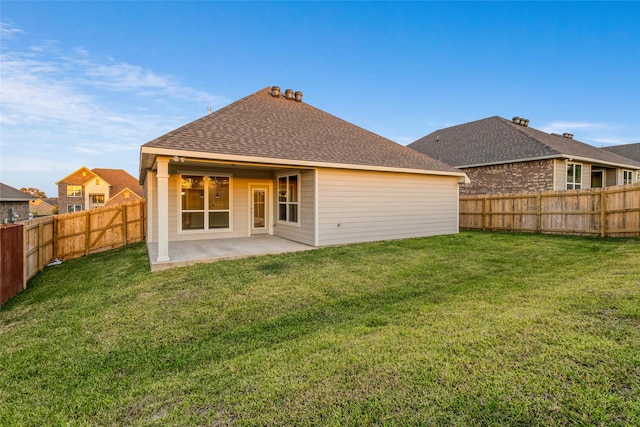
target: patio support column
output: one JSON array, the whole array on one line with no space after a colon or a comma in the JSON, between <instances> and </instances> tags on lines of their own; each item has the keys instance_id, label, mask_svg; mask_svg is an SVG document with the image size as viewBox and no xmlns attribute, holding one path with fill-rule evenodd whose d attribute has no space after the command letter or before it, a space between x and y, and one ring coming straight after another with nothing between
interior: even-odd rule
<instances>
[{"instance_id":1,"label":"patio support column","mask_svg":"<svg viewBox=\"0 0 640 427\"><path fill-rule=\"evenodd\" d=\"M169 158L157 157L157 203L158 209L157 220L158 232L157 236L158 250L157 262L166 262L170 260L169 255L168 232L168 197L168 180L169 176L168 169Z\"/></svg>"}]
</instances>

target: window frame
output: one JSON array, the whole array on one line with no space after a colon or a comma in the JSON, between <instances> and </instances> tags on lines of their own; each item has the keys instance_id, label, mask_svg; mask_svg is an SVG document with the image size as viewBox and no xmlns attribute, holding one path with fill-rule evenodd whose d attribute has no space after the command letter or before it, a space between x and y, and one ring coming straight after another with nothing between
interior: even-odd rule
<instances>
[{"instance_id":1,"label":"window frame","mask_svg":"<svg viewBox=\"0 0 640 427\"><path fill-rule=\"evenodd\" d=\"M583 181L582 183L583 164L575 162L567 162L565 170L566 188L568 190L582 189ZM580 166L580 173L579 175L580 181L576 183L576 166ZM573 176L572 174L573 181L569 181L569 167L573 165Z\"/></svg>"},{"instance_id":2,"label":"window frame","mask_svg":"<svg viewBox=\"0 0 640 427\"><path fill-rule=\"evenodd\" d=\"M634 174L632 170L630 170L624 169L622 175L622 184L624 185L633 184L634 182Z\"/></svg>"},{"instance_id":3,"label":"window frame","mask_svg":"<svg viewBox=\"0 0 640 427\"><path fill-rule=\"evenodd\" d=\"M83 210L81 204L68 204L67 207L67 213L75 213ZM73 207L74 208L70 210L71 207ZM80 209L76 209L77 206Z\"/></svg>"},{"instance_id":4,"label":"window frame","mask_svg":"<svg viewBox=\"0 0 640 427\"><path fill-rule=\"evenodd\" d=\"M104 205L106 202L106 195L101 193L90 193L89 196L90 205ZM99 197L101 196L102 197L102 201L100 202L96 202L94 201L94 197Z\"/></svg>"},{"instance_id":5,"label":"window frame","mask_svg":"<svg viewBox=\"0 0 640 427\"><path fill-rule=\"evenodd\" d=\"M178 174L177 191L177 229L179 234L210 233L224 233L233 231L233 174L229 173L209 173L184 171ZM203 184L204 194L203 209L183 209L182 202L182 179L185 177L202 177L204 181ZM215 177L220 178L228 178L229 182L229 209L209 209L209 184ZM203 213L203 229L184 229L182 219L183 213ZM210 214L216 212L228 212L229 218L229 223L227 228L209 228L209 220Z\"/></svg>"},{"instance_id":6,"label":"window frame","mask_svg":"<svg viewBox=\"0 0 640 427\"><path fill-rule=\"evenodd\" d=\"M82 197L82 185L67 185L67 197ZM77 190L72 192L70 188L73 188Z\"/></svg>"},{"instance_id":7,"label":"window frame","mask_svg":"<svg viewBox=\"0 0 640 427\"><path fill-rule=\"evenodd\" d=\"M301 196L302 192L301 191L302 183L300 170L294 172L290 172L278 174L276 177L276 195L277 211L276 209L277 223L279 224L300 227L301 225ZM289 186L289 178L295 176L296 176L297 182L297 188L296 201L294 202L290 201ZM280 179L285 177L286 181L285 186L287 190L286 199L285 203L280 201ZM296 205L296 222L290 220L291 212L291 206ZM287 206L285 209L286 219L280 219L280 209L281 205Z\"/></svg>"}]
</instances>

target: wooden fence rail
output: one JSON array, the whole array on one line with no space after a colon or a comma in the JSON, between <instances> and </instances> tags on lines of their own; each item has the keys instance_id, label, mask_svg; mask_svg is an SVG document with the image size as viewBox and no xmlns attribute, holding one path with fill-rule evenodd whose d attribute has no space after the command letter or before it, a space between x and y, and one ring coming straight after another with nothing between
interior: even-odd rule
<instances>
[{"instance_id":1,"label":"wooden fence rail","mask_svg":"<svg viewBox=\"0 0 640 427\"><path fill-rule=\"evenodd\" d=\"M26 282L55 258L66 260L119 247L145 240L146 220L145 200L136 202L67 214L39 218L16 225L22 229L20 249L13 251L9 254L3 254L1 276L5 277L5 272L10 271L9 267L5 268L5 264L12 267L23 264L22 281L22 289L26 288ZM3 240L3 248L9 244Z\"/></svg>"},{"instance_id":2,"label":"wooden fence rail","mask_svg":"<svg viewBox=\"0 0 640 427\"><path fill-rule=\"evenodd\" d=\"M607 188L515 194L464 196L460 196L460 229L496 230L559 234L570 234L624 237L629 236L640 236L640 184L635 184Z\"/></svg>"}]
</instances>

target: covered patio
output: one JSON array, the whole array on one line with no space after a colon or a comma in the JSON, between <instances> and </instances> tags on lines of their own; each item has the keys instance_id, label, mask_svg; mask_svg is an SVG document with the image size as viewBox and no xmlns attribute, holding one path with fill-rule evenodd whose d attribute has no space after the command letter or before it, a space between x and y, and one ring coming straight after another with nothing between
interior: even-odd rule
<instances>
[{"instance_id":1,"label":"covered patio","mask_svg":"<svg viewBox=\"0 0 640 427\"><path fill-rule=\"evenodd\" d=\"M147 245L151 271L155 272L182 266L232 259L271 254L301 251L315 249L314 247L267 234L257 236L234 238L181 241L169 243L169 262L158 262L158 242L148 242Z\"/></svg>"}]
</instances>

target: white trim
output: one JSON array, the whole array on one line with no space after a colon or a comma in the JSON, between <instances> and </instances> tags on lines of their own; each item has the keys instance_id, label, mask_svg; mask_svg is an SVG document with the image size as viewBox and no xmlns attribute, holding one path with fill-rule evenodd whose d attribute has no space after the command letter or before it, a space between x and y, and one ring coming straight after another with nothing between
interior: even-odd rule
<instances>
[{"instance_id":1,"label":"white trim","mask_svg":"<svg viewBox=\"0 0 640 427\"><path fill-rule=\"evenodd\" d=\"M146 207L147 211L147 239L151 242L155 241L156 237L155 233L153 232L154 228L153 215L153 184L154 182L153 177L154 173L148 169L147 174L146 192L145 193L147 205Z\"/></svg>"},{"instance_id":2,"label":"white trim","mask_svg":"<svg viewBox=\"0 0 640 427\"><path fill-rule=\"evenodd\" d=\"M273 222L272 218L274 213L272 207L272 183L248 183L248 190L249 201L248 206L249 210L248 221L248 234L249 236L253 235L252 231L254 230L253 225L253 217L252 213L253 207L253 193L254 189L262 189L266 190L265 205L265 221L266 233L263 234L273 235Z\"/></svg>"},{"instance_id":3,"label":"white trim","mask_svg":"<svg viewBox=\"0 0 640 427\"><path fill-rule=\"evenodd\" d=\"M166 262L170 261L169 252L169 186L168 158L157 158L157 171L156 175L157 185L157 222L158 226L157 239L158 251L157 258L157 262Z\"/></svg>"},{"instance_id":4,"label":"white trim","mask_svg":"<svg viewBox=\"0 0 640 427\"><path fill-rule=\"evenodd\" d=\"M302 213L302 180L301 173L298 169L297 171L284 172L276 175L276 184L275 182L276 190L276 220L278 224L297 227L301 227L302 217L301 219ZM288 191L289 176L297 176L297 202L291 202L289 201L285 202L287 206L287 214L289 211L288 206L294 204L297 206L297 220L296 222L280 220L279 209L280 204L279 195L279 180L282 176L287 178L287 193ZM286 200L289 200L288 195Z\"/></svg>"},{"instance_id":5,"label":"white trim","mask_svg":"<svg viewBox=\"0 0 640 427\"><path fill-rule=\"evenodd\" d=\"M233 232L233 173L218 173L214 171L210 171L206 172L200 171L193 172L188 170L183 171L178 171L177 175L176 194L177 199L176 206L177 234L181 235L196 234L216 234ZM181 179L183 175L194 176L200 176L204 178L204 196L203 225L203 229L192 229L182 230L182 212L183 214L181 195ZM208 206L209 199L208 188L209 177L229 177L229 227L225 228L211 229L207 227L209 219L208 213L217 211L209 211ZM188 212L201 212L198 210L194 211L185 211Z\"/></svg>"},{"instance_id":6,"label":"white trim","mask_svg":"<svg viewBox=\"0 0 640 427\"><path fill-rule=\"evenodd\" d=\"M589 188L584 186L584 171L585 169L583 164L579 162L572 161L568 161L565 165L565 190L574 190L578 189ZM567 179L568 165L574 165L573 182L569 183ZM575 172L575 166L580 165L580 182L578 183L575 182L576 175ZM569 184L573 184L573 188L568 188ZM576 188L576 184L580 186L579 188Z\"/></svg>"},{"instance_id":7,"label":"white trim","mask_svg":"<svg viewBox=\"0 0 640 427\"><path fill-rule=\"evenodd\" d=\"M391 172L410 173L428 175L456 176L464 179L466 184L470 182L468 176L463 172L443 171L394 167L349 164L300 160L235 155L218 153L186 151L185 150L147 147L143 146L141 149L141 158L143 154L188 157L186 160L197 159L204 159L228 161L234 164L241 163L254 163L262 165L286 166L315 168L320 167L342 169L348 169Z\"/></svg>"},{"instance_id":8,"label":"white trim","mask_svg":"<svg viewBox=\"0 0 640 427\"><path fill-rule=\"evenodd\" d=\"M319 246L319 196L318 192L319 188L319 169L316 167L314 177L314 246L317 247Z\"/></svg>"}]
</instances>

